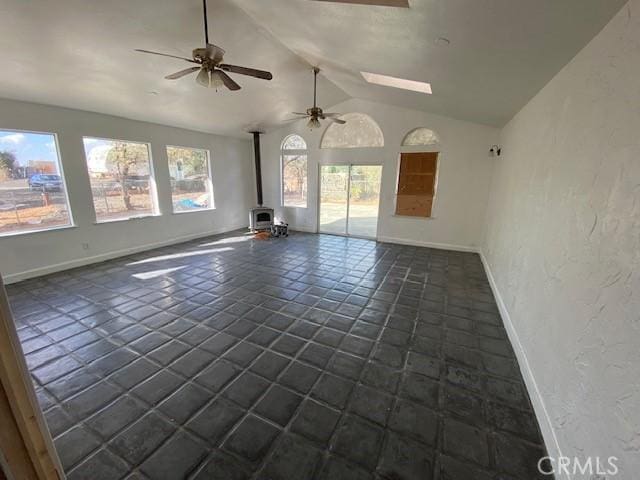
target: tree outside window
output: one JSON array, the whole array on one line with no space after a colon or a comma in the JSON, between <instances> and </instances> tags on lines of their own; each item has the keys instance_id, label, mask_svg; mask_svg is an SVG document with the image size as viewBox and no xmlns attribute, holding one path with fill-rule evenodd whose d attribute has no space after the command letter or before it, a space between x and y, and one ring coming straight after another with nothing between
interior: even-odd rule
<instances>
[{"instance_id":1,"label":"tree outside window","mask_svg":"<svg viewBox=\"0 0 640 480\"><path fill-rule=\"evenodd\" d=\"M84 137L84 142L88 171L90 179L97 222L101 222L127 219L142 216L153 215L157 213L157 204L153 184L149 145L145 143L116 140L101 139Z\"/></svg>"},{"instance_id":2,"label":"tree outside window","mask_svg":"<svg viewBox=\"0 0 640 480\"><path fill-rule=\"evenodd\" d=\"M306 144L302 137L295 135L289 135L282 143L281 165L282 183L282 205L286 207L298 207L307 208L308 186L307 175L308 169L306 149Z\"/></svg>"},{"instance_id":3,"label":"tree outside window","mask_svg":"<svg viewBox=\"0 0 640 480\"><path fill-rule=\"evenodd\" d=\"M176 213L209 209L214 208L212 180L210 170L209 152L206 150L193 148L168 146L167 148L172 194L173 211Z\"/></svg>"},{"instance_id":4,"label":"tree outside window","mask_svg":"<svg viewBox=\"0 0 640 480\"><path fill-rule=\"evenodd\" d=\"M10 235L57 228L71 225L72 221L61 162L58 153L56 137L54 134L19 131L0 130L0 235Z\"/></svg>"}]
</instances>

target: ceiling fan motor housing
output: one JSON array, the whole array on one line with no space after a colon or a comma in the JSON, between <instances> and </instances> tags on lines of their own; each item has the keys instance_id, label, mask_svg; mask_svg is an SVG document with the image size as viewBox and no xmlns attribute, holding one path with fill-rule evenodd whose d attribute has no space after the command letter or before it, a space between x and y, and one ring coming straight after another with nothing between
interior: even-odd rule
<instances>
[{"instance_id":1,"label":"ceiling fan motor housing","mask_svg":"<svg viewBox=\"0 0 640 480\"><path fill-rule=\"evenodd\" d=\"M306 110L306 111L309 116L315 117L317 118L318 117L322 118L323 114L323 112L321 108L319 107L313 107Z\"/></svg>"},{"instance_id":2,"label":"ceiling fan motor housing","mask_svg":"<svg viewBox=\"0 0 640 480\"><path fill-rule=\"evenodd\" d=\"M207 53L207 49L205 48L195 48L197 49L193 49L192 54L193 57L197 62L198 60L203 61L208 58Z\"/></svg>"}]
</instances>

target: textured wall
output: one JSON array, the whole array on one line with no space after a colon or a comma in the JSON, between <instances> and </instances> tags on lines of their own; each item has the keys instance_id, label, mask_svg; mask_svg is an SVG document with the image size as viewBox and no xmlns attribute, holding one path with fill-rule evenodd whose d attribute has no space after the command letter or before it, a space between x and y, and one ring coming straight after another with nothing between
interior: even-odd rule
<instances>
[{"instance_id":1,"label":"textured wall","mask_svg":"<svg viewBox=\"0 0 640 480\"><path fill-rule=\"evenodd\" d=\"M621 458L621 479L637 478L640 461L640 0L632 0L584 50L576 56L502 131L503 156L496 163L483 250L540 392L563 455L615 455ZM554 437L547 434L546 443L553 450Z\"/></svg>"},{"instance_id":2,"label":"textured wall","mask_svg":"<svg viewBox=\"0 0 640 480\"><path fill-rule=\"evenodd\" d=\"M326 126L310 132L303 120L265 135L263 139L263 182L265 190L265 202L277 208L277 213L284 216L291 225L301 229L315 231L317 227L318 197L318 164L344 163L383 165L378 233L379 240L420 244L438 244L442 246L477 248L480 243L494 159L488 156L488 150L497 140L499 131L494 128L432 114L360 100L352 99L327 109L341 113L358 112L368 114L379 124L384 135L384 148L319 149L320 141ZM433 219L394 216L399 155L402 140L407 133L417 127L426 127L436 131L441 140L439 160L438 188L433 209ZM280 146L283 139L290 133L299 133L308 143L309 177L309 195L308 208L280 208ZM424 147L408 147L405 151L422 151Z\"/></svg>"}]
</instances>

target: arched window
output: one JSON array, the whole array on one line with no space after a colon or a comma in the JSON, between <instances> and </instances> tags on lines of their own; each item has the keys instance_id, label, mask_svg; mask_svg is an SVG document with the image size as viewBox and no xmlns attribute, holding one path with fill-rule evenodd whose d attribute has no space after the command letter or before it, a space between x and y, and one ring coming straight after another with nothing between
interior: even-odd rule
<instances>
[{"instance_id":1,"label":"arched window","mask_svg":"<svg viewBox=\"0 0 640 480\"><path fill-rule=\"evenodd\" d=\"M407 133L402 142L402 146L430 146L437 145L441 142L438 136L434 131L424 127L419 127L414 129Z\"/></svg>"},{"instance_id":2,"label":"arched window","mask_svg":"<svg viewBox=\"0 0 640 480\"><path fill-rule=\"evenodd\" d=\"M440 140L436 132L424 127L418 127L407 133L402 141L402 147L400 157L396 195L396 215L432 218L433 207L436 195L439 164Z\"/></svg>"},{"instance_id":3,"label":"arched window","mask_svg":"<svg viewBox=\"0 0 640 480\"><path fill-rule=\"evenodd\" d=\"M288 136L283 140L282 145L282 150L306 150L307 146L305 140L301 136L294 134Z\"/></svg>"},{"instance_id":4,"label":"arched window","mask_svg":"<svg viewBox=\"0 0 640 480\"><path fill-rule=\"evenodd\" d=\"M307 146L305 140L299 135L292 134L286 137L283 141L281 147L281 192L282 206L307 208L307 195L308 191L307 184Z\"/></svg>"},{"instance_id":5,"label":"arched window","mask_svg":"<svg viewBox=\"0 0 640 480\"><path fill-rule=\"evenodd\" d=\"M342 124L333 123L328 126L325 131L321 141L321 148L351 148L374 147L384 147L384 139L382 131L376 122L370 116L360 113L349 113L341 116L340 119L346 121L346 124Z\"/></svg>"}]
</instances>

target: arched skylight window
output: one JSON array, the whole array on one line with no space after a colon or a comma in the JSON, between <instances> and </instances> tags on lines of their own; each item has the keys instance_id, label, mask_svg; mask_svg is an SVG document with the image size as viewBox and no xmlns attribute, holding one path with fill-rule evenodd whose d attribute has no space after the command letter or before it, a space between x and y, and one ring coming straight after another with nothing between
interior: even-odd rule
<instances>
[{"instance_id":1,"label":"arched skylight window","mask_svg":"<svg viewBox=\"0 0 640 480\"><path fill-rule=\"evenodd\" d=\"M438 136L434 131L424 127L419 127L414 129L407 133L402 142L402 146L437 145L441 142Z\"/></svg>"},{"instance_id":2,"label":"arched skylight window","mask_svg":"<svg viewBox=\"0 0 640 480\"><path fill-rule=\"evenodd\" d=\"M360 113L349 113L339 117L347 123L342 125L335 123L330 124L325 131L321 141L321 148L351 148L374 147L384 147L384 139L382 131L378 125L370 116Z\"/></svg>"},{"instance_id":3,"label":"arched skylight window","mask_svg":"<svg viewBox=\"0 0 640 480\"><path fill-rule=\"evenodd\" d=\"M281 147L281 192L282 206L307 208L307 196L308 190L307 183L307 146L305 140L299 135L292 134L286 137L283 141Z\"/></svg>"}]
</instances>

